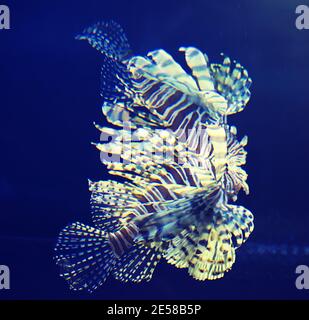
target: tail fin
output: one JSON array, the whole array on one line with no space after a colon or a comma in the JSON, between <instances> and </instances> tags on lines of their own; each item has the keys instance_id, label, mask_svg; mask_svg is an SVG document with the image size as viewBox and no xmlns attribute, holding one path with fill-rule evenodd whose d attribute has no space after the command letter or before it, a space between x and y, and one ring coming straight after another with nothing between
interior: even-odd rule
<instances>
[{"instance_id":1,"label":"tail fin","mask_svg":"<svg viewBox=\"0 0 309 320\"><path fill-rule=\"evenodd\" d=\"M109 275L113 275L115 279L126 282L128 281L137 282L150 280L154 270L161 257L159 246L150 248L140 243L134 243L138 230L131 224L124 226L116 232L110 233L76 222L64 228L61 232L55 249L56 253L55 257L56 263L61 269L60 275L68 281L71 289L76 290L86 290L90 293L103 284Z\"/></svg>"},{"instance_id":2,"label":"tail fin","mask_svg":"<svg viewBox=\"0 0 309 320\"><path fill-rule=\"evenodd\" d=\"M111 272L115 264L116 258L108 241L107 234L101 230L77 222L68 226L62 230L59 236L57 244L55 248L56 255L55 256L56 264L60 267L61 271L60 275L68 281L72 290L82 290L86 289L89 293L93 291L103 284Z\"/></svg>"}]
</instances>

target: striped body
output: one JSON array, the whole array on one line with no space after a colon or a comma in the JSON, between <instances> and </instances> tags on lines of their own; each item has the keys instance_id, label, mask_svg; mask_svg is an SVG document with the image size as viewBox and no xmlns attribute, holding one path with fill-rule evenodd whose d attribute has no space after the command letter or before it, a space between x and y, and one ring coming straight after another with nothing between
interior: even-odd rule
<instances>
[{"instance_id":1,"label":"striped body","mask_svg":"<svg viewBox=\"0 0 309 320\"><path fill-rule=\"evenodd\" d=\"M114 253L117 257L120 257L131 248L137 235L138 235L138 228L133 224L128 224L117 231L113 233L109 233L108 235L108 239Z\"/></svg>"},{"instance_id":2,"label":"striped body","mask_svg":"<svg viewBox=\"0 0 309 320\"><path fill-rule=\"evenodd\" d=\"M214 154L214 163L216 174L216 178L218 182L220 181L222 177L226 170L227 162L227 139L225 129L224 127L213 125L209 125L206 130L207 130L208 135L210 136L210 140L213 146Z\"/></svg>"}]
</instances>

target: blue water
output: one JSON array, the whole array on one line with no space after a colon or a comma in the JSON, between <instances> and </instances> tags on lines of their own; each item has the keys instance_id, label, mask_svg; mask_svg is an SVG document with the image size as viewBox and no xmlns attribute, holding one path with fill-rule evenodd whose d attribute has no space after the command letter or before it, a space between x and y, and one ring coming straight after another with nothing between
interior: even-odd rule
<instances>
[{"instance_id":1,"label":"blue water","mask_svg":"<svg viewBox=\"0 0 309 320\"><path fill-rule=\"evenodd\" d=\"M298 31L295 27L295 9L299 2L274 0L212 1L93 1L31 1L7 2L11 11L11 30L0 30L0 94L1 118L0 225L0 264L8 265L11 270L11 291L0 291L0 299L55 299L92 298L96 299L133 298L263 299L293 298L308 299L309 292L295 288L295 267L300 264L309 264L309 258L306 249L309 244L308 230L309 220L307 200L308 162L308 112L309 30ZM236 263L233 268L223 279L212 282L197 282L187 275L186 271L176 269L164 263L160 264L151 282L137 285L125 284L109 279L102 289L90 296L69 291L52 260L54 241L62 227L75 220L91 224L87 180L107 179L106 171L100 162L99 154L89 142L98 140L99 134L91 122L104 124L99 93L100 54L83 42L74 40L74 36L87 26L97 21L113 18L124 27L135 53L143 54L159 47L175 54L180 45L194 45L207 53L211 61L220 61L220 51L241 62L248 70L253 80L251 101L245 111L232 117L229 121L236 125L240 134L249 136L247 169L251 191L250 196L240 195L239 202L255 214L255 229L247 244L239 249ZM285 254L277 248L288 247ZM300 249L297 254L292 253L295 247Z\"/></svg>"}]
</instances>

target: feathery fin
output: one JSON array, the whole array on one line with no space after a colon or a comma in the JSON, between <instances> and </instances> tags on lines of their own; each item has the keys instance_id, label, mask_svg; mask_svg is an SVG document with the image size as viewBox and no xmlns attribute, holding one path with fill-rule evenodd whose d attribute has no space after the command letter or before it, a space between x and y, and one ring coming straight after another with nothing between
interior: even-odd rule
<instances>
[{"instance_id":1,"label":"feathery fin","mask_svg":"<svg viewBox=\"0 0 309 320\"><path fill-rule=\"evenodd\" d=\"M115 256L112 251L107 239L106 234L101 230L77 222L68 226L62 230L59 236L57 244L55 248L55 256L56 264L60 267L61 271L60 275L69 282L71 289L76 290L82 290L87 289L90 293L103 284L111 272L115 262Z\"/></svg>"},{"instance_id":2,"label":"feathery fin","mask_svg":"<svg viewBox=\"0 0 309 320\"><path fill-rule=\"evenodd\" d=\"M118 280L125 282L129 282L128 281L136 283L143 281L150 281L156 266L161 258L161 254L158 248L151 248L146 246L142 244L136 244L133 248L122 256L117 261L116 266L113 272L113 276Z\"/></svg>"},{"instance_id":3,"label":"feathery fin","mask_svg":"<svg viewBox=\"0 0 309 320\"><path fill-rule=\"evenodd\" d=\"M76 40L87 40L91 46L107 56L107 57L121 61L128 57L130 53L131 49L126 36L121 26L113 21L107 21L103 22L99 22L83 30L83 31L80 35L76 36Z\"/></svg>"}]
</instances>

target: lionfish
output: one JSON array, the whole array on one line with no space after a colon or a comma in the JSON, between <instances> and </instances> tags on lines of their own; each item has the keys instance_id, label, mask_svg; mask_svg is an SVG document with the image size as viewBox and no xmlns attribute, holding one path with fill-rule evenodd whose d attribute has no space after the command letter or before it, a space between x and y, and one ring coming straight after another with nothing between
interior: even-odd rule
<instances>
[{"instance_id":1,"label":"lionfish","mask_svg":"<svg viewBox=\"0 0 309 320\"><path fill-rule=\"evenodd\" d=\"M227 116L242 111L250 98L250 79L246 70L238 63L224 55L222 64L210 64L207 55L194 47L182 47L178 50L184 55L187 71L165 51L161 49L150 52L145 56L134 56L122 28L116 22L102 22L86 29L76 39L85 40L102 53L103 61L101 76L104 115L112 127L95 126L101 131L101 136L110 138L95 144L101 153L101 159L111 174L117 176L117 180L89 182L94 227L78 222L72 224L61 230L55 250L56 263L61 267L61 275L69 282L71 289L92 291L104 283L109 275L121 281L138 282L151 279L156 266L161 258L179 268L187 268L190 275L197 280L209 280L221 278L232 266L235 260L235 251L248 237L253 229L253 215L248 209L230 203L236 201L238 192L242 189L248 195L247 174L242 168L246 161L247 136L238 141L236 128L227 124Z\"/></svg>"}]
</instances>

